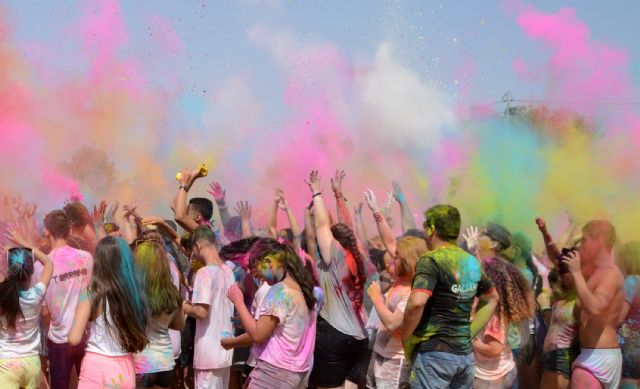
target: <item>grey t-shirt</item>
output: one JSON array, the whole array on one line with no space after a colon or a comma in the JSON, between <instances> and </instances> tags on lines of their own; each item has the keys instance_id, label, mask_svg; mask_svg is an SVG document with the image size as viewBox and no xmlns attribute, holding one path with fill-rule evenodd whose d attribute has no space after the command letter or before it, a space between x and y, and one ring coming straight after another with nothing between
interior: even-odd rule
<instances>
[{"instance_id":1,"label":"grey t-shirt","mask_svg":"<svg viewBox=\"0 0 640 389\"><path fill-rule=\"evenodd\" d=\"M349 290L351 287L351 274L345 259L346 251L337 241L333 240L331 246L331 260L329 265L326 265L324 261L320 258L316 264L320 283L324 293L324 304L320 312L320 316L340 332L354 337L358 339L362 339L366 338L366 334L361 323L366 322L362 306L360 312L356 313L352 302L349 296Z\"/></svg>"}]
</instances>

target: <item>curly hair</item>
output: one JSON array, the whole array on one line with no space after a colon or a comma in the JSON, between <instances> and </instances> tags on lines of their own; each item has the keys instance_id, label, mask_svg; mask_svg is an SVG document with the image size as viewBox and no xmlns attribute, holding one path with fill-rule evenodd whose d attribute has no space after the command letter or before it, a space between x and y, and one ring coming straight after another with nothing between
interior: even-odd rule
<instances>
[{"instance_id":1,"label":"curly hair","mask_svg":"<svg viewBox=\"0 0 640 389\"><path fill-rule=\"evenodd\" d=\"M340 244L354 259L356 266L356 274L351 274L350 281L351 286L349 295L352 301L355 312L359 312L363 304L364 294L364 288L366 280L364 258L358 247L356 236L353 232L346 224L339 223L332 226L331 229L333 236Z\"/></svg>"},{"instance_id":2,"label":"curly hair","mask_svg":"<svg viewBox=\"0 0 640 389\"><path fill-rule=\"evenodd\" d=\"M483 262L483 269L494 285L499 295L499 303L496 309L496 314L504 318L509 322L517 323L533 317L535 310L535 303L533 297L533 291L528 281L522 274L517 267L506 260L499 257L496 257Z\"/></svg>"}]
</instances>

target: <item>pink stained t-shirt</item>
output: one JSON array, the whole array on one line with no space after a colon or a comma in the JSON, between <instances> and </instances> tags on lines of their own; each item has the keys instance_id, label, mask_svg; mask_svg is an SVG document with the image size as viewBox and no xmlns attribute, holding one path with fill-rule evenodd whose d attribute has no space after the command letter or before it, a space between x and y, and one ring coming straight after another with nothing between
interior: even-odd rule
<instances>
[{"instance_id":1,"label":"pink stained t-shirt","mask_svg":"<svg viewBox=\"0 0 640 389\"><path fill-rule=\"evenodd\" d=\"M265 342L264 348L257 358L275 366L293 372L306 372L310 369L315 345L317 313L315 307L309 310L301 291L287 287L283 281L272 286L260 307L259 316L275 316L279 321L270 338Z\"/></svg>"},{"instance_id":2,"label":"pink stained t-shirt","mask_svg":"<svg viewBox=\"0 0 640 389\"><path fill-rule=\"evenodd\" d=\"M402 328L400 327L394 331L390 331L380 322L376 336L376 340L374 346L374 351L383 357L389 359L394 359L404 358L404 351L402 341ZM392 286L385 295L386 306L390 311L394 313L398 310L404 313L411 290L410 285L404 286Z\"/></svg>"},{"instance_id":3,"label":"pink stained t-shirt","mask_svg":"<svg viewBox=\"0 0 640 389\"><path fill-rule=\"evenodd\" d=\"M80 295L89 285L92 273L93 257L87 252L67 246L63 246L52 250L49 255L54 265L54 270L51 282L46 292L45 300L51 319L48 336L51 341L60 344L68 342L68 336L74 319L76 308Z\"/></svg>"},{"instance_id":4,"label":"pink stained t-shirt","mask_svg":"<svg viewBox=\"0 0 640 389\"><path fill-rule=\"evenodd\" d=\"M218 369L231 367L233 350L225 350L221 345L220 341L224 334L233 334L233 326L231 320L234 310L233 304L226 296L228 290L235 282L232 270L225 265L209 265L198 270L195 280L192 300L193 304L209 305L209 316L205 319L196 319L196 328L194 344L194 368L200 370Z\"/></svg>"}]
</instances>

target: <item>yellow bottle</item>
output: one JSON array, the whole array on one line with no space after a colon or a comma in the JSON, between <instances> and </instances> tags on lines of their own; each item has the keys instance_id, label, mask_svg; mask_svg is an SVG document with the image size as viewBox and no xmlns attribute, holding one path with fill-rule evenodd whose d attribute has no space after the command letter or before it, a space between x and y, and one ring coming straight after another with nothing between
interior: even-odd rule
<instances>
[{"instance_id":1,"label":"yellow bottle","mask_svg":"<svg viewBox=\"0 0 640 389\"><path fill-rule=\"evenodd\" d=\"M208 174L208 168L207 168L205 163L202 163L198 165L199 172L201 177L206 177ZM176 175L176 180L180 180L181 176L181 174L179 171Z\"/></svg>"}]
</instances>

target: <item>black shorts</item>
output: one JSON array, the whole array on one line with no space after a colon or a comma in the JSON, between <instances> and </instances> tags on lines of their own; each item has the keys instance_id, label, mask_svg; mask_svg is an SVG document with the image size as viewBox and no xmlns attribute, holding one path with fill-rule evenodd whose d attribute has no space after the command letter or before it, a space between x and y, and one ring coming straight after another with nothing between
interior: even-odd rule
<instances>
[{"instance_id":1,"label":"black shorts","mask_svg":"<svg viewBox=\"0 0 640 389\"><path fill-rule=\"evenodd\" d=\"M248 358L250 354L250 347L241 347L239 348L234 348L232 358L232 369L237 371L244 372L244 367ZM238 337L239 336L246 332L242 329L236 328L234 332L234 336Z\"/></svg>"},{"instance_id":2,"label":"black shorts","mask_svg":"<svg viewBox=\"0 0 640 389\"><path fill-rule=\"evenodd\" d=\"M353 336L347 335L337 330L326 321L318 316L314 360L314 364L311 379L316 386L327 387L335 387L342 386L345 380L347 380L357 383L360 377L359 371L368 343L368 339L357 339Z\"/></svg>"},{"instance_id":3,"label":"black shorts","mask_svg":"<svg viewBox=\"0 0 640 389\"><path fill-rule=\"evenodd\" d=\"M195 319L191 317L187 317L185 322L185 326L181 332L181 356L177 359L178 363L178 367L189 367L193 365L194 352L194 348L195 330L196 323Z\"/></svg>"},{"instance_id":4,"label":"black shorts","mask_svg":"<svg viewBox=\"0 0 640 389\"><path fill-rule=\"evenodd\" d=\"M159 372L140 374L136 374L136 388L152 388L156 386L170 388L173 386L174 376L174 370Z\"/></svg>"}]
</instances>

